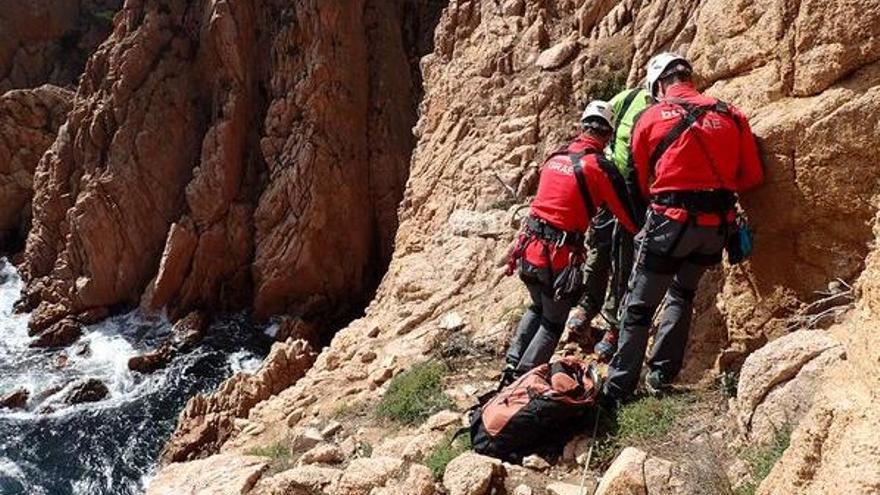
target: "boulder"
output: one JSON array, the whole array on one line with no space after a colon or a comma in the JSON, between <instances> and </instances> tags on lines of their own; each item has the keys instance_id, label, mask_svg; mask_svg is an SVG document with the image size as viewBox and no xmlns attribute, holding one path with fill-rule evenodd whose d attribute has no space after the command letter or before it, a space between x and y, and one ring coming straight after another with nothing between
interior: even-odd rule
<instances>
[{"instance_id":1,"label":"boulder","mask_svg":"<svg viewBox=\"0 0 880 495\"><path fill-rule=\"evenodd\" d=\"M320 444L313 447L301 455L299 462L302 464L333 464L341 462L344 458L342 452L338 446L331 444Z\"/></svg>"},{"instance_id":2,"label":"boulder","mask_svg":"<svg viewBox=\"0 0 880 495\"><path fill-rule=\"evenodd\" d=\"M373 489L384 486L388 480L397 475L403 467L403 460L389 457L379 457L377 458L362 458L353 460L344 471L332 495L369 495Z\"/></svg>"},{"instance_id":3,"label":"boulder","mask_svg":"<svg viewBox=\"0 0 880 495\"><path fill-rule=\"evenodd\" d=\"M530 486L524 485L519 485L513 490L512 495L532 495L535 493ZM549 484L547 489L550 490Z\"/></svg>"},{"instance_id":4,"label":"boulder","mask_svg":"<svg viewBox=\"0 0 880 495\"><path fill-rule=\"evenodd\" d=\"M418 464L412 464L408 470L407 477L403 480L389 483L384 487L375 490L369 495L433 495L437 494L431 470L425 466Z\"/></svg>"},{"instance_id":5,"label":"boulder","mask_svg":"<svg viewBox=\"0 0 880 495\"><path fill-rule=\"evenodd\" d=\"M643 468L648 457L646 453L636 448L627 447L620 453L602 476L595 495L642 495L647 492Z\"/></svg>"},{"instance_id":6,"label":"boulder","mask_svg":"<svg viewBox=\"0 0 880 495\"><path fill-rule=\"evenodd\" d=\"M27 389L22 387L0 396L0 409L6 408L11 409L25 409L30 393Z\"/></svg>"},{"instance_id":7,"label":"boulder","mask_svg":"<svg viewBox=\"0 0 880 495\"><path fill-rule=\"evenodd\" d=\"M206 459L182 463L175 463L164 467L147 485L146 495L170 495L195 493L217 495L240 495L249 492L269 465L263 457L245 456L230 453L212 456ZM278 495L286 492L263 492Z\"/></svg>"},{"instance_id":8,"label":"boulder","mask_svg":"<svg viewBox=\"0 0 880 495\"><path fill-rule=\"evenodd\" d=\"M494 477L502 475L504 470L500 460L472 453L464 453L452 460L447 466L443 478L443 484L451 495L488 495Z\"/></svg>"},{"instance_id":9,"label":"boulder","mask_svg":"<svg viewBox=\"0 0 880 495\"><path fill-rule=\"evenodd\" d=\"M65 347L74 343L83 334L83 328L81 323L72 317L66 317L48 327L37 335L36 339L31 342L29 346L38 348L47 347Z\"/></svg>"},{"instance_id":10,"label":"boulder","mask_svg":"<svg viewBox=\"0 0 880 495\"><path fill-rule=\"evenodd\" d=\"M202 311L193 311L173 324L171 333L165 341L155 350L130 358L128 362L129 369L145 373L151 373L165 367L178 353L188 351L198 343L204 336L208 323L208 316Z\"/></svg>"},{"instance_id":11,"label":"boulder","mask_svg":"<svg viewBox=\"0 0 880 495\"><path fill-rule=\"evenodd\" d=\"M109 395L109 390L105 384L100 380L95 378L91 378L82 381L73 385L64 395L62 402L69 405L94 402L100 401Z\"/></svg>"},{"instance_id":12,"label":"boulder","mask_svg":"<svg viewBox=\"0 0 880 495\"><path fill-rule=\"evenodd\" d=\"M248 492L249 495L311 495L317 493L325 493L337 483L342 474L342 470L333 468L314 466L300 466L269 477L261 478L252 491Z\"/></svg>"},{"instance_id":13,"label":"boulder","mask_svg":"<svg viewBox=\"0 0 880 495\"><path fill-rule=\"evenodd\" d=\"M584 492L579 485L569 483L557 482L552 482L547 485L547 489L550 495L580 495Z\"/></svg>"},{"instance_id":14,"label":"boulder","mask_svg":"<svg viewBox=\"0 0 880 495\"><path fill-rule=\"evenodd\" d=\"M558 69L570 61L572 57L578 49L578 44L574 41L566 40L542 52L538 57L535 63L538 67L544 70L549 70Z\"/></svg>"},{"instance_id":15,"label":"boulder","mask_svg":"<svg viewBox=\"0 0 880 495\"><path fill-rule=\"evenodd\" d=\"M643 451L632 447L627 447L622 451L603 475L595 493L597 495L642 495L646 493L669 495L730 495L732 492L724 473L720 472L720 462L710 454L684 456L674 462L649 455Z\"/></svg>"},{"instance_id":16,"label":"boulder","mask_svg":"<svg viewBox=\"0 0 880 495\"><path fill-rule=\"evenodd\" d=\"M134 356L130 358L127 365L130 370L145 373L151 373L165 367L170 362L173 357L173 352L170 347L163 345L158 349L142 354Z\"/></svg>"},{"instance_id":17,"label":"boulder","mask_svg":"<svg viewBox=\"0 0 880 495\"><path fill-rule=\"evenodd\" d=\"M538 471L545 471L550 468L550 464L543 458L537 455L531 455L524 458L522 462L523 467L533 470Z\"/></svg>"},{"instance_id":18,"label":"boulder","mask_svg":"<svg viewBox=\"0 0 880 495\"><path fill-rule=\"evenodd\" d=\"M737 422L742 430L750 439L764 443L773 439L775 431L797 423L810 408L824 373L844 359L845 353L843 346L827 332L822 330L801 330L770 342L747 358L741 370L735 406Z\"/></svg>"},{"instance_id":19,"label":"boulder","mask_svg":"<svg viewBox=\"0 0 880 495\"><path fill-rule=\"evenodd\" d=\"M406 478L401 485L401 493L405 493L415 495L434 495L436 491L433 475L431 471L428 467L418 464L411 464Z\"/></svg>"},{"instance_id":20,"label":"boulder","mask_svg":"<svg viewBox=\"0 0 880 495\"><path fill-rule=\"evenodd\" d=\"M448 428L454 426L460 426L462 421L462 414L451 410L445 410L437 413L427 419L423 427L424 429L438 431L444 431Z\"/></svg>"}]
</instances>

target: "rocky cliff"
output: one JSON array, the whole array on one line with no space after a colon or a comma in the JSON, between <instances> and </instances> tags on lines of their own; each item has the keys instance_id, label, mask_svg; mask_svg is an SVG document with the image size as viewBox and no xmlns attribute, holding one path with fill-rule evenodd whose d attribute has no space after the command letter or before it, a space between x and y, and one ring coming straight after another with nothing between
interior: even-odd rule
<instances>
[{"instance_id":1,"label":"rocky cliff","mask_svg":"<svg viewBox=\"0 0 880 495\"><path fill-rule=\"evenodd\" d=\"M419 466L405 467L444 437L436 422L401 431L374 424L346 426L325 436L341 439L335 467L304 466L271 476L264 456L245 456L262 446L292 442L297 455L316 438L307 428L328 424L344 408L373 402L393 376L462 339L483 350L482 369L450 378L447 392L463 406L484 383L525 299L519 283L500 274L517 215L535 189L540 158L573 135L579 108L590 98L606 98L641 79L646 59L661 49L675 49L691 57L707 92L740 106L749 115L763 150L768 184L743 200L758 231L758 252L745 266L711 272L702 283L684 380L705 383L719 372L737 370L753 351L806 322L798 317L830 282L853 283L860 275L861 301L845 322L795 351L781 344L765 351L771 364L780 351L795 364L752 388L744 387L733 412L748 438L778 404L793 404L807 382L822 390L786 421L801 421L781 462L760 489L765 493L819 493L843 479L845 493L877 489L875 479L840 474L876 470L876 360L873 343L875 255L869 255L880 167L872 150L880 120L880 6L871 0L494 0L321 2L128 0L116 16L111 35L86 63L68 120L35 170L33 220L22 263L34 333L75 335L69 329L120 307L167 308L173 317L191 309L252 309L258 318L287 313L326 322L355 310L385 273L365 316L341 330L315 360L300 341L279 344L256 376L236 376L213 396L194 399L184 412L152 492L177 492L204 485L240 492L434 493ZM13 88L23 73L64 73L44 52L55 45L18 24L0 32L0 76ZM477 459L464 467L495 477L503 468ZM354 461L356 438L368 438L378 448ZM62 18L50 39L67 39L69 15ZM645 466L657 458L636 454L634 465ZM834 383L857 383L846 397ZM762 369L758 355L747 369ZM660 475L676 470L666 460Z\"/></svg>"},{"instance_id":2,"label":"rocky cliff","mask_svg":"<svg viewBox=\"0 0 880 495\"><path fill-rule=\"evenodd\" d=\"M422 46L420 22L430 23L431 4L404 2L363 2L347 6L310 2L199 2L129 1L122 7L110 37L88 61L69 120L36 172L33 224L21 269L28 281L26 300L35 313L31 322L34 332L55 332L53 326L107 308L140 303L147 310L222 309L254 308L258 318L280 313L343 315L368 295L389 256L397 221L395 213L406 180L419 87L409 68Z\"/></svg>"},{"instance_id":3,"label":"rocky cliff","mask_svg":"<svg viewBox=\"0 0 880 495\"><path fill-rule=\"evenodd\" d=\"M880 8L871 1L822 2L816 1L568 1L510 0L502 2L452 0L444 12L435 36L435 51L422 60L425 90L410 178L400 208L400 222L392 264L365 316L340 332L301 381L276 396L255 406L221 450L232 453L271 443L304 425L325 423L344 404L369 403L390 377L416 362L438 353L453 334L464 334L479 344L501 349L510 328L510 316L524 301L517 281L499 275L516 206L533 191L539 158L571 135L579 106L590 97L606 97L619 87L605 81L638 83L647 58L660 49L675 48L693 59L706 91L740 106L749 114L762 147L768 175L767 185L744 200L759 233L758 251L745 267L714 272L704 280L685 379L697 381L719 370L737 369L751 351L789 331L792 316L837 278L850 283L863 271L871 239L878 168L871 152L880 113L880 37ZM877 470L876 445L866 432L877 429L854 402L873 412L878 401L867 389L844 403L822 400L806 416L811 419L795 432L791 448L761 490L765 493L820 493L833 483L850 483L854 494L876 482L835 477L837 470ZM815 374L833 390L848 377L867 376L860 366L841 365L830 358ZM860 354L869 369L876 360L863 331L839 340L838 355ZM856 458L821 454L826 443L830 452L843 452L849 445L867 454ZM340 493L362 493L348 490L332 471L321 478ZM757 398L758 406L768 391L792 377L782 373ZM277 486L295 486L302 472L293 471ZM426 439L423 432L397 433L415 444ZM860 426L842 439L834 432L849 431L848 424Z\"/></svg>"},{"instance_id":4,"label":"rocky cliff","mask_svg":"<svg viewBox=\"0 0 880 495\"><path fill-rule=\"evenodd\" d=\"M60 86L75 84L83 69L86 60L98 44L102 42L110 31L114 14L122 0L36 0L25 2L14 0L3 0L0 4L0 92L16 89L25 89L48 83Z\"/></svg>"},{"instance_id":5,"label":"rocky cliff","mask_svg":"<svg viewBox=\"0 0 880 495\"><path fill-rule=\"evenodd\" d=\"M41 156L51 145L70 108L73 95L70 91L50 85L45 85L37 88L9 91L0 96L0 250L14 250L27 233L31 209L30 203L33 190L33 175Z\"/></svg>"}]
</instances>

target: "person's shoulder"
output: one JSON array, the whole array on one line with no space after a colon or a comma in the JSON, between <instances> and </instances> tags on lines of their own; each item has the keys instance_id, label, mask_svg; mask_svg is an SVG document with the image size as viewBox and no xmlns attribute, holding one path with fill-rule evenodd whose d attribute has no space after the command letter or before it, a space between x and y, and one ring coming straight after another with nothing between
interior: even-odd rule
<instances>
[{"instance_id":1,"label":"person's shoulder","mask_svg":"<svg viewBox=\"0 0 880 495\"><path fill-rule=\"evenodd\" d=\"M634 117L634 126L644 125L648 124L658 119L664 111L668 111L674 109L671 104L663 102L659 102L645 107Z\"/></svg>"}]
</instances>

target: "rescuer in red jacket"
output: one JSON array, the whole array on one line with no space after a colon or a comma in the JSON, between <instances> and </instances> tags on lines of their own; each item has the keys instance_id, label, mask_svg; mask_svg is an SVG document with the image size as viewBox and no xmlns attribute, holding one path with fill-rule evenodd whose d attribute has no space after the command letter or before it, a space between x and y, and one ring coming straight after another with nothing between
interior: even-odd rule
<instances>
[{"instance_id":1,"label":"rescuer in red jacket","mask_svg":"<svg viewBox=\"0 0 880 495\"><path fill-rule=\"evenodd\" d=\"M626 229L635 232L636 228L626 195L626 185L618 170L602 153L613 132L614 116L610 105L602 101L593 101L586 107L581 120L582 132L571 144L547 158L541 169L537 195L531 205L530 214L512 252L509 274L518 264L520 277L526 285L533 302L524 315L508 349L502 386L535 367L549 361L559 341L569 311L583 290L584 233L597 209L604 206L614 213Z\"/></svg>"},{"instance_id":2,"label":"rescuer in red jacket","mask_svg":"<svg viewBox=\"0 0 880 495\"><path fill-rule=\"evenodd\" d=\"M648 332L656 310L665 296L666 305L661 317L648 363L646 389L654 394L676 378L681 369L691 322L693 301L699 280L707 268L719 263L736 215L737 194L758 186L763 180L763 171L755 140L746 117L734 107L699 93L693 84L691 64L681 56L663 52L648 63L647 87L658 103L644 111L635 123L631 143L637 188L648 209L643 227L636 239L636 261L623 306L618 351L611 361L603 401L613 404L629 396L637 386L648 342Z\"/></svg>"}]
</instances>

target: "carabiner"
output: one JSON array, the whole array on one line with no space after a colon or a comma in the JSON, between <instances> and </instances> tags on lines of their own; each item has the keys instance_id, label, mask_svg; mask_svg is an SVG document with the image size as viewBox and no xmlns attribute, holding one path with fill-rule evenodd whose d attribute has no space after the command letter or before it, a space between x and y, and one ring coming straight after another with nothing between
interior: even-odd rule
<instances>
[{"instance_id":1,"label":"carabiner","mask_svg":"<svg viewBox=\"0 0 880 495\"><path fill-rule=\"evenodd\" d=\"M562 236L557 243L557 247L562 247L566 243L568 231L563 231L563 235Z\"/></svg>"}]
</instances>

